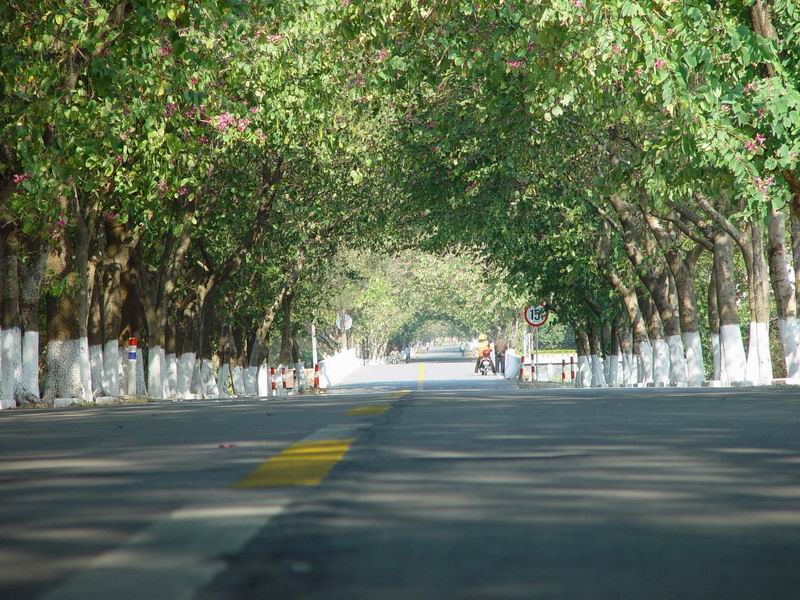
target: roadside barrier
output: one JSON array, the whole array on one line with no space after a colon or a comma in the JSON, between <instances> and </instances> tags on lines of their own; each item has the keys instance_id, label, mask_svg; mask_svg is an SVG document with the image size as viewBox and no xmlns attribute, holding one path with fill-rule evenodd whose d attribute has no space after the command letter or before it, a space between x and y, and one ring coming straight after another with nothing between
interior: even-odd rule
<instances>
[{"instance_id":1,"label":"roadside barrier","mask_svg":"<svg viewBox=\"0 0 800 600\"><path fill-rule=\"evenodd\" d=\"M128 360L127 383L127 394L132 396L136 394L136 380L137 346L137 342L136 338L132 337L129 339L128 350Z\"/></svg>"}]
</instances>

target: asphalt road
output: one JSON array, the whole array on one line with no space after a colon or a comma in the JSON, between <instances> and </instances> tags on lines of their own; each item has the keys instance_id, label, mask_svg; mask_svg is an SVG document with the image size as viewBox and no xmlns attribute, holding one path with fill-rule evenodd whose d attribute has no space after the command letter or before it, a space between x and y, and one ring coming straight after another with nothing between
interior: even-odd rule
<instances>
[{"instance_id":1,"label":"asphalt road","mask_svg":"<svg viewBox=\"0 0 800 600\"><path fill-rule=\"evenodd\" d=\"M518 390L498 378L474 377L469 363L414 363L371 370L382 394L356 394L368 388L366 371L354 373L344 390L327 396L261 401L214 402L0 413L0 491L0 598L95 599L442 598L796 598L800 587L800 396L788 390Z\"/></svg>"}]
</instances>

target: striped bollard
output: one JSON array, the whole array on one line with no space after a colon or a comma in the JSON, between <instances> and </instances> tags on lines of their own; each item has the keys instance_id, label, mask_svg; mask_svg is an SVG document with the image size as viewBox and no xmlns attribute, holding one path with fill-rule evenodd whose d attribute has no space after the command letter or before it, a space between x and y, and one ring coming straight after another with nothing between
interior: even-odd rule
<instances>
[{"instance_id":1,"label":"striped bollard","mask_svg":"<svg viewBox=\"0 0 800 600\"><path fill-rule=\"evenodd\" d=\"M132 396L136 394L136 372L137 350L137 342L136 338L132 337L129 339L128 350L128 360L127 383L127 394Z\"/></svg>"},{"instance_id":2,"label":"striped bollard","mask_svg":"<svg viewBox=\"0 0 800 600\"><path fill-rule=\"evenodd\" d=\"M565 359L562 358L562 370L561 374L562 378L562 382L563 384L566 380L566 363Z\"/></svg>"},{"instance_id":3,"label":"striped bollard","mask_svg":"<svg viewBox=\"0 0 800 600\"><path fill-rule=\"evenodd\" d=\"M277 395L276 379L275 377L276 371L275 367L271 367L270 370L270 380L271 386L270 384L271 391L273 396Z\"/></svg>"},{"instance_id":4,"label":"striped bollard","mask_svg":"<svg viewBox=\"0 0 800 600\"><path fill-rule=\"evenodd\" d=\"M570 376L571 382L573 382L574 384L575 378L574 362L574 358L572 355L570 358Z\"/></svg>"},{"instance_id":5,"label":"striped bollard","mask_svg":"<svg viewBox=\"0 0 800 600\"><path fill-rule=\"evenodd\" d=\"M320 369L319 363L317 363L314 367L314 373L313 386L315 389L319 389L320 385L319 373Z\"/></svg>"},{"instance_id":6,"label":"striped bollard","mask_svg":"<svg viewBox=\"0 0 800 600\"><path fill-rule=\"evenodd\" d=\"M287 368L283 367L281 369L281 374L282 388L283 389L285 394L285 390L287 390L286 373L286 369Z\"/></svg>"}]
</instances>

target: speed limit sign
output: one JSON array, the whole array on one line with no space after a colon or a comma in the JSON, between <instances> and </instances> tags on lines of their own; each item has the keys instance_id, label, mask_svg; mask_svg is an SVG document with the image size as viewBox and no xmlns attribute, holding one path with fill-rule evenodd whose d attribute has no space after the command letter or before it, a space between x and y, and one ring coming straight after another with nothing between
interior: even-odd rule
<instances>
[{"instance_id":1,"label":"speed limit sign","mask_svg":"<svg viewBox=\"0 0 800 600\"><path fill-rule=\"evenodd\" d=\"M538 327L544 324L548 318L548 313L547 309L543 304L538 306L529 306L525 308L524 316L527 323L532 327Z\"/></svg>"}]
</instances>

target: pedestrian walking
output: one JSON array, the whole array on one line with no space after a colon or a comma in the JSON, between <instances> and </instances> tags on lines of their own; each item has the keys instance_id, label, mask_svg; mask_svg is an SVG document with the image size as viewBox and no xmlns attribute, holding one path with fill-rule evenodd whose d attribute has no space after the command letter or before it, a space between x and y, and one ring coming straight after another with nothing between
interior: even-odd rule
<instances>
[{"instance_id":1,"label":"pedestrian walking","mask_svg":"<svg viewBox=\"0 0 800 600\"><path fill-rule=\"evenodd\" d=\"M505 354L509 346L507 339L501 335L496 339L495 344L495 353L496 359L497 369L499 373L504 374L505 370Z\"/></svg>"}]
</instances>

